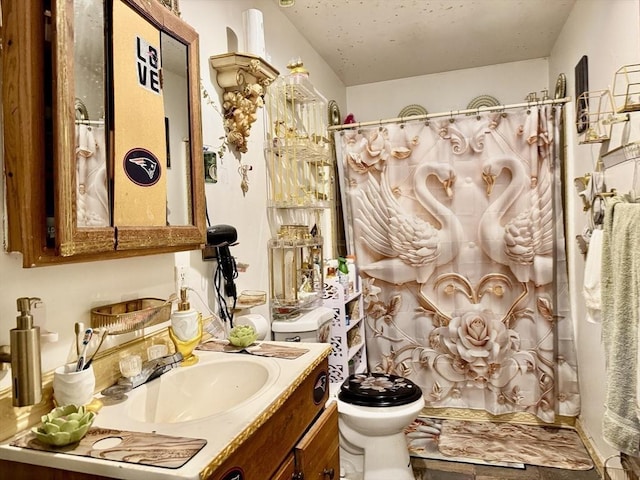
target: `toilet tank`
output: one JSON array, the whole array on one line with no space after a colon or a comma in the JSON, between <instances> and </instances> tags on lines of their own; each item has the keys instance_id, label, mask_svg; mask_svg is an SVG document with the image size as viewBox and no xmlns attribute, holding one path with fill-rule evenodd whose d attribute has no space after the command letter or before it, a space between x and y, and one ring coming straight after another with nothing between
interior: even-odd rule
<instances>
[{"instance_id":1,"label":"toilet tank","mask_svg":"<svg viewBox=\"0 0 640 480\"><path fill-rule=\"evenodd\" d=\"M293 319L287 320L273 320L271 327L273 340L280 341L323 343L329 343L331 336L331 327L334 316L333 309L325 307L318 307L314 309L304 313Z\"/></svg>"}]
</instances>

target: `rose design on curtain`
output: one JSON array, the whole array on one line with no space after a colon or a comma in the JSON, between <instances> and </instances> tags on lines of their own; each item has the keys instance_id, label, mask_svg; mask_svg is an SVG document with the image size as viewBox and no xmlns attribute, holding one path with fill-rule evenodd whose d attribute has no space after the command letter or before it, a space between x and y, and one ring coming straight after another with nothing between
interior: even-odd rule
<instances>
[{"instance_id":1,"label":"rose design on curtain","mask_svg":"<svg viewBox=\"0 0 640 480\"><path fill-rule=\"evenodd\" d=\"M436 355L433 359L433 367L445 378L453 382L472 381L476 386L499 389L503 387L520 371L526 372L534 367L535 359L529 352L519 352L520 341L519 334L515 331L507 328L495 314L488 310L471 309L464 312L454 314L448 326L435 328L430 335L429 342ZM439 360L444 356L444 361Z\"/></svg>"}]
</instances>

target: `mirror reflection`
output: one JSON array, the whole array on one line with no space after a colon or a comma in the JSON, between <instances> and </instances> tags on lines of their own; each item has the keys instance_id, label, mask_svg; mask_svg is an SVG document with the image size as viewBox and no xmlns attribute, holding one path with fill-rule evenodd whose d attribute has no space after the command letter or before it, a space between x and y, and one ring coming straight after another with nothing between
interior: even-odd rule
<instances>
[{"instance_id":1,"label":"mirror reflection","mask_svg":"<svg viewBox=\"0 0 640 480\"><path fill-rule=\"evenodd\" d=\"M122 226L113 220L113 193L110 189L110 184L118 191L119 178L113 178L113 170L109 163L112 145L108 145L108 121L105 129L105 121L111 113L108 98L118 92L117 85L106 77L107 66L114 61L107 54L106 32L114 28L105 24L105 0L74 0L74 49L75 125L76 221L78 227ZM190 182L190 144L188 46L162 30L160 36L161 62L161 77L160 81L164 117L160 120L164 128L164 138L166 142L166 158L160 158L161 168L166 174L166 225L193 225ZM117 127L127 122L115 117L124 115L119 110L113 120L114 130L113 135L116 139L128 134ZM117 0L136 11L135 2ZM118 45L118 29L112 33L114 46ZM135 116L135 112L130 109L126 114Z\"/></svg>"},{"instance_id":2,"label":"mirror reflection","mask_svg":"<svg viewBox=\"0 0 640 480\"><path fill-rule=\"evenodd\" d=\"M105 31L104 8L102 0L74 0L74 27L75 118L75 130L76 148L75 152L77 213L76 220L78 227L105 227L111 224L107 177L107 164L108 160L105 124Z\"/></svg>"},{"instance_id":3,"label":"mirror reflection","mask_svg":"<svg viewBox=\"0 0 640 480\"><path fill-rule=\"evenodd\" d=\"M161 32L162 83L167 147L167 225L189 225L192 219L189 185L190 172L189 123L189 115L188 102L189 95L187 46L165 32Z\"/></svg>"}]
</instances>

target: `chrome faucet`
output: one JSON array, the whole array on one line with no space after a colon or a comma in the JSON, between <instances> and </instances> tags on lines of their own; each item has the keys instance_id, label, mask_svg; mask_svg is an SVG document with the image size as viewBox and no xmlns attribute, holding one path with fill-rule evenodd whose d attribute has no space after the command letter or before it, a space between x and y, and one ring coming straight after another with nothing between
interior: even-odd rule
<instances>
[{"instance_id":1,"label":"chrome faucet","mask_svg":"<svg viewBox=\"0 0 640 480\"><path fill-rule=\"evenodd\" d=\"M117 384L124 386L130 386L131 388L135 388L148 382L160 376L178 366L183 359L183 355L179 352L144 362L142 366L141 372L133 377L128 378L122 377L118 380Z\"/></svg>"}]
</instances>

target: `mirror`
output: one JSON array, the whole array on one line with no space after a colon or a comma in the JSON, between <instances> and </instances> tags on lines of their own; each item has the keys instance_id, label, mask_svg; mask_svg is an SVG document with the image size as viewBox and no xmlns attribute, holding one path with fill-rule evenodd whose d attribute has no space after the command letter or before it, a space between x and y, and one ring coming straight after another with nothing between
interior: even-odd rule
<instances>
[{"instance_id":1,"label":"mirror","mask_svg":"<svg viewBox=\"0 0 640 480\"><path fill-rule=\"evenodd\" d=\"M28 2L13 2L2 12L7 24L3 37L4 57L17 68L3 69L3 108L5 123L5 161L7 192L8 250L22 252L24 267L54 264L66 261L86 261L202 248L206 238L202 140L200 106L198 34L161 3L141 0L35 0ZM115 23L123 20L116 12L124 12L125 28ZM154 98L153 109L145 90ZM147 164L147 158L155 158L156 164ZM126 28L126 22L133 22L135 28ZM44 49L34 49L32 45L44 45Z\"/></svg>"},{"instance_id":2,"label":"mirror","mask_svg":"<svg viewBox=\"0 0 640 480\"><path fill-rule=\"evenodd\" d=\"M114 225L117 230L118 248L135 248L156 242L179 241L195 226L198 234L204 229L204 186L200 116L200 99L198 65L198 37L195 31L162 5L138 0L113 0L113 40L114 180ZM158 180L150 177L133 177L136 173L154 173L144 168L149 158L154 159L160 172ZM169 226L176 236L168 237L157 229ZM132 150L141 151L134 158L130 158ZM135 63L131 60L135 51Z\"/></svg>"},{"instance_id":3,"label":"mirror","mask_svg":"<svg viewBox=\"0 0 640 480\"><path fill-rule=\"evenodd\" d=\"M75 96L74 100L76 151L75 157L76 177L76 200L77 204L76 223L78 227L106 227L111 225L111 210L108 189L108 180L107 167L108 163L106 117L106 91L105 14L102 2L95 0L74 0L73 8L74 16L74 50Z\"/></svg>"},{"instance_id":4,"label":"mirror","mask_svg":"<svg viewBox=\"0 0 640 480\"><path fill-rule=\"evenodd\" d=\"M105 97L112 93L115 110L122 104L126 113L114 115L116 163L124 153L117 151L119 139L128 131L134 132L137 138L143 132L146 138L156 135L159 148L126 160L123 179L118 178L118 169L115 165L114 203L114 225L191 225L191 202L188 189L190 128L188 115L189 87L187 46L165 31L158 31L157 27L124 2L113 2L112 26L105 28L104 2L100 0L74 0L74 68L75 72L77 220L78 227L107 226L112 224L110 198L108 190L105 121ZM105 89L105 31L123 32L113 37L111 65L114 82L111 88ZM158 195L166 197L166 205L158 198L155 214L150 212L149 197L155 181L162 186ZM139 140L134 138L125 148L126 152L134 148L141 148ZM142 192L139 201L128 186L129 181ZM131 62L131 49L135 45L136 63ZM153 164L145 165L149 160L149 153L153 153ZM157 112L149 112L155 102ZM117 193L121 188L124 198ZM132 210L140 215L131 215Z\"/></svg>"},{"instance_id":5,"label":"mirror","mask_svg":"<svg viewBox=\"0 0 640 480\"><path fill-rule=\"evenodd\" d=\"M172 225L186 225L190 223L191 213L187 180L190 174L188 156L189 131L187 46L162 31L161 36L163 95L165 115L165 123L167 148L167 224Z\"/></svg>"}]
</instances>

